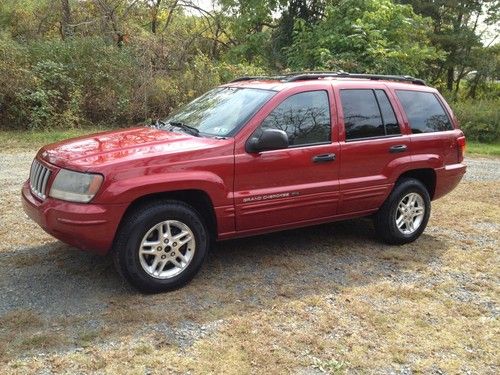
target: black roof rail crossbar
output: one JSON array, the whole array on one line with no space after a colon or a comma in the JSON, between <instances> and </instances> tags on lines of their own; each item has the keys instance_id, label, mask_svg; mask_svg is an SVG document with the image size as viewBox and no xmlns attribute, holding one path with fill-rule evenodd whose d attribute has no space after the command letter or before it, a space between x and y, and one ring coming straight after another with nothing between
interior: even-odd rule
<instances>
[{"instance_id":1,"label":"black roof rail crossbar","mask_svg":"<svg viewBox=\"0 0 500 375\"><path fill-rule=\"evenodd\" d=\"M293 82L301 80L311 80L330 77L337 78L356 78L376 80L387 80L405 82L410 82L414 84L422 85L426 85L425 81L411 76L388 75L366 74L353 73L341 72L315 72L313 73L306 73L294 75L287 76L284 80L287 82Z\"/></svg>"}]
</instances>

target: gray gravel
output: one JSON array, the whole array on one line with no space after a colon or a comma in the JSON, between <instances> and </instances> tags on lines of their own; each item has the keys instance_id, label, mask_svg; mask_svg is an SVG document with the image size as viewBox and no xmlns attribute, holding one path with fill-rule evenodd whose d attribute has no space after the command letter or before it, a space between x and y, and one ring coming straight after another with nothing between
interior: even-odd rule
<instances>
[{"instance_id":1,"label":"gray gravel","mask_svg":"<svg viewBox=\"0 0 500 375\"><path fill-rule=\"evenodd\" d=\"M500 158L481 158L466 158L465 162L467 165L467 172L464 177L464 180L469 181L500 181Z\"/></svg>"},{"instance_id":2,"label":"gray gravel","mask_svg":"<svg viewBox=\"0 0 500 375\"><path fill-rule=\"evenodd\" d=\"M0 252L0 287L2 294L0 301L0 315L16 309L31 309L48 316L57 315L91 313L102 311L108 307L107 301L117 295L134 293L116 274L109 259L78 251L57 241L53 241L44 245L24 246L15 247L10 251ZM21 184L26 178L34 152L0 153L0 171L1 191L0 197L13 196L17 199ZM500 159L484 158L467 158L466 162L468 167L465 179L471 181L485 181L500 180ZM310 277L327 276L338 281L341 286L345 281L345 270L341 267L321 267L322 258L315 261L312 274L304 275L304 282ZM281 273L273 267L268 266L263 277L265 282L271 284L276 282ZM255 264L240 264L233 276L231 268L225 270L227 277L236 276L244 265L249 269L242 270L251 274ZM223 248L240 247L244 241L234 241L218 246ZM20 210L20 205L15 207L19 220L30 222ZM12 267L13 263L25 257L27 261L23 267ZM361 261L348 255L344 259L346 265ZM354 224L360 230L368 237L372 236L363 225ZM341 223L335 224L335 228L353 228L352 224ZM439 232L440 228L428 228L428 233ZM265 236L246 241L265 241ZM237 284L234 288L243 290L246 286ZM491 223L496 227L488 230L498 230L498 224ZM298 238L298 246L305 238ZM483 238L472 238L477 241L484 241ZM17 201L4 203L17 205ZM41 231L36 226L33 231ZM2 221L6 219L2 212Z\"/></svg>"}]
</instances>

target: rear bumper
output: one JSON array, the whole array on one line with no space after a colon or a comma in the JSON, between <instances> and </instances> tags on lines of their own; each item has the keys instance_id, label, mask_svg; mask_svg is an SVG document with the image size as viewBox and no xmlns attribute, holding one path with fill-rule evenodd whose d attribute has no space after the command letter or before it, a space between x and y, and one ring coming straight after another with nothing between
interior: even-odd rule
<instances>
[{"instance_id":1,"label":"rear bumper","mask_svg":"<svg viewBox=\"0 0 500 375\"><path fill-rule=\"evenodd\" d=\"M462 179L466 171L466 165L462 163L447 165L442 168L436 169L436 186L434 195L432 199L437 199L452 191L458 184Z\"/></svg>"},{"instance_id":2,"label":"rear bumper","mask_svg":"<svg viewBox=\"0 0 500 375\"><path fill-rule=\"evenodd\" d=\"M115 234L121 219L127 207L127 204L114 205L79 204L48 198L42 202L33 196L26 181L22 189L22 202L25 213L48 233L63 242L81 249L104 255L111 249Z\"/></svg>"}]
</instances>

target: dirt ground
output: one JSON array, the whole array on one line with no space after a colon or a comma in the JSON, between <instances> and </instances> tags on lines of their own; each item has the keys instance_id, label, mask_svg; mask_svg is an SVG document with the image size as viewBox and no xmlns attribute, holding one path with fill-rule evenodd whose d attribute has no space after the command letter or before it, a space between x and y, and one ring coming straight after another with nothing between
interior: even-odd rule
<instances>
[{"instance_id":1,"label":"dirt ground","mask_svg":"<svg viewBox=\"0 0 500 375\"><path fill-rule=\"evenodd\" d=\"M160 295L142 295L127 286L117 275L110 260L78 251L48 236L25 216L20 205L19 190L28 173L33 153L9 151L0 155L0 373L77 373L158 374L181 373L274 374L282 373L305 374L500 374L500 332L499 315L500 159L470 159L468 176L454 192L435 202L428 228L417 242L400 247L390 247L376 241L370 220L361 219L221 243L214 250L199 275L184 289Z\"/></svg>"}]
</instances>

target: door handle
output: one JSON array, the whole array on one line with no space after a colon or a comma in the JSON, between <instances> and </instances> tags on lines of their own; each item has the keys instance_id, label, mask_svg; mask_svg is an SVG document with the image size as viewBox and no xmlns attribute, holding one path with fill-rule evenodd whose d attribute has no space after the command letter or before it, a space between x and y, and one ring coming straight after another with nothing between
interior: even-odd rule
<instances>
[{"instance_id":1,"label":"door handle","mask_svg":"<svg viewBox=\"0 0 500 375\"><path fill-rule=\"evenodd\" d=\"M394 145L389 148L389 152L392 153L398 153L405 152L407 150L407 146L405 145Z\"/></svg>"},{"instance_id":2,"label":"door handle","mask_svg":"<svg viewBox=\"0 0 500 375\"><path fill-rule=\"evenodd\" d=\"M333 153L329 154L325 154L317 155L312 158L312 160L314 163L318 163L334 161L336 159L336 155Z\"/></svg>"}]
</instances>

